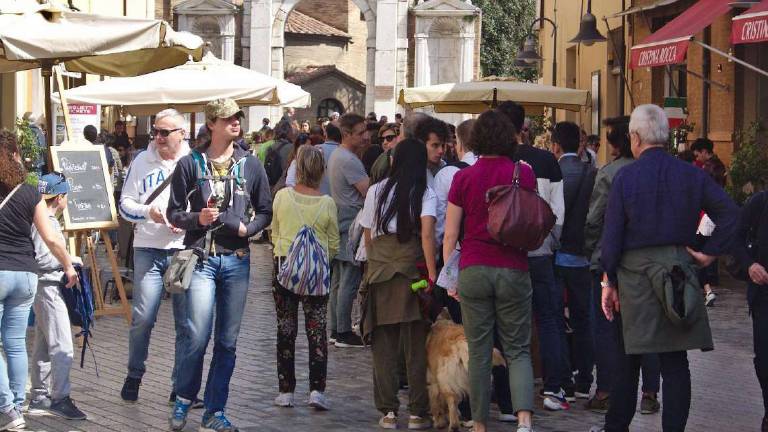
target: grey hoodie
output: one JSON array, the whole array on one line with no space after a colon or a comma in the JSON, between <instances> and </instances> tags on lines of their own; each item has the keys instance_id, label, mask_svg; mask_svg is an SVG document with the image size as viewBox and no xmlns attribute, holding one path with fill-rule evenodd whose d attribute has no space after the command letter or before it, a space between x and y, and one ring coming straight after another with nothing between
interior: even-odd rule
<instances>
[{"instance_id":1,"label":"grey hoodie","mask_svg":"<svg viewBox=\"0 0 768 432\"><path fill-rule=\"evenodd\" d=\"M33 242L35 253L35 258L38 265L38 280L43 281L59 282L62 278L64 274L62 265L51 252L34 225L32 225L31 236ZM57 232L62 242L65 241L60 225L57 219L54 215L48 214L48 220L52 229Z\"/></svg>"}]
</instances>

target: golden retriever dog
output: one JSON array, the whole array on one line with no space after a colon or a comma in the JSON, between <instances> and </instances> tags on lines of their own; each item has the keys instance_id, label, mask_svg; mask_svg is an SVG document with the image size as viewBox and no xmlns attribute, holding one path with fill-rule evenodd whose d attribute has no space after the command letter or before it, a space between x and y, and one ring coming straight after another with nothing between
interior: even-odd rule
<instances>
[{"instance_id":1,"label":"golden retriever dog","mask_svg":"<svg viewBox=\"0 0 768 432\"><path fill-rule=\"evenodd\" d=\"M442 314L433 325L427 340L427 360L428 364L427 377L431 411L436 428L444 428L447 413L449 430L458 432L460 425L458 406L459 402L469 394L468 357L468 346L463 326L454 323ZM498 349L493 349L492 366L506 366L506 362Z\"/></svg>"}]
</instances>

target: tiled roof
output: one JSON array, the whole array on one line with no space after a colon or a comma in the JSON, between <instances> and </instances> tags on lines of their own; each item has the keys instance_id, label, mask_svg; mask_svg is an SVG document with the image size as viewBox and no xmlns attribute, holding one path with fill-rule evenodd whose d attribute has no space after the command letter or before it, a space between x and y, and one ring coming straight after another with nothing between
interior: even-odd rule
<instances>
[{"instance_id":1,"label":"tiled roof","mask_svg":"<svg viewBox=\"0 0 768 432\"><path fill-rule=\"evenodd\" d=\"M287 81L300 86L309 82L317 79L328 74L335 73L352 82L359 87L365 87L365 83L351 76L336 68L336 65L313 65L294 69L286 73L285 76L286 81Z\"/></svg>"},{"instance_id":2,"label":"tiled roof","mask_svg":"<svg viewBox=\"0 0 768 432\"><path fill-rule=\"evenodd\" d=\"M349 34L298 11L294 10L288 16L285 26L285 31L286 33L340 37L351 39Z\"/></svg>"}]
</instances>

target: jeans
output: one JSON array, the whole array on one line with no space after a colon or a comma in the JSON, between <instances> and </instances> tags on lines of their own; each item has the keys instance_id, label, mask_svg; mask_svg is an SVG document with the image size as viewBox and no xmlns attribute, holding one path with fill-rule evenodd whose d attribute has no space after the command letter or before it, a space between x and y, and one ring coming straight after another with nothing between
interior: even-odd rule
<instances>
[{"instance_id":1,"label":"jeans","mask_svg":"<svg viewBox=\"0 0 768 432\"><path fill-rule=\"evenodd\" d=\"M663 397L664 405L662 415L662 432L683 432L686 426L691 400L691 380L688 360L686 351L659 353L661 375L663 379ZM605 432L627 432L637 407L637 392L639 373L643 356L622 354L619 359L611 394L611 402L605 418ZM624 353L624 344L619 319L619 349Z\"/></svg>"},{"instance_id":2,"label":"jeans","mask_svg":"<svg viewBox=\"0 0 768 432\"><path fill-rule=\"evenodd\" d=\"M32 362L30 373L32 387L31 392L33 401L48 398L57 401L69 396L71 390L70 373L74 352L72 334L67 308L61 293L58 282L40 280L38 286L33 306L35 314L35 339L32 353ZM46 382L50 379L50 385Z\"/></svg>"},{"instance_id":3,"label":"jeans","mask_svg":"<svg viewBox=\"0 0 768 432\"><path fill-rule=\"evenodd\" d=\"M155 324L164 289L163 284L163 276L169 265L172 256L175 250L168 250L152 248L136 247L134 251L134 269L135 281L132 302L132 318L129 337L128 376L132 378L141 379L145 372L151 333ZM184 294L172 294L172 301L176 335L175 344L175 358L172 376L172 385L176 380L178 361L189 334L184 325L185 298Z\"/></svg>"},{"instance_id":4,"label":"jeans","mask_svg":"<svg viewBox=\"0 0 768 432\"><path fill-rule=\"evenodd\" d=\"M573 330L574 346L580 348L571 352L572 357L567 355L569 349L564 333L562 349L566 359L572 358L574 369L578 371L575 382L578 391L589 392L593 379L592 372L594 364L592 321L593 302L592 297L592 277L588 266L582 267L574 267L554 266L561 292L567 292L568 300L569 322ZM570 381L570 369L567 375L563 375L563 380Z\"/></svg>"},{"instance_id":5,"label":"jeans","mask_svg":"<svg viewBox=\"0 0 768 432\"><path fill-rule=\"evenodd\" d=\"M533 311L536 317L544 375L544 391L558 392L566 382L562 382L563 377L568 377L567 384L571 381L570 377L569 362L563 355L564 349L563 342L565 337L563 293L555 280L553 256L540 256L538 257L529 257L529 270L533 292Z\"/></svg>"},{"instance_id":6,"label":"jeans","mask_svg":"<svg viewBox=\"0 0 768 432\"><path fill-rule=\"evenodd\" d=\"M762 391L765 415L768 416L768 293L765 286L757 286L752 284L751 288L754 292L754 296L751 300L751 313L753 325L754 363L755 372Z\"/></svg>"},{"instance_id":7,"label":"jeans","mask_svg":"<svg viewBox=\"0 0 768 432\"><path fill-rule=\"evenodd\" d=\"M610 394L613 383L617 365L622 354L619 350L618 331L617 321L608 321L603 312L601 303L602 291L601 283L603 270L592 271L593 282L594 312L594 354L596 369L596 379L597 391ZM658 393L660 388L660 363L658 354L644 354L641 359L642 379L642 392L647 393Z\"/></svg>"},{"instance_id":8,"label":"jeans","mask_svg":"<svg viewBox=\"0 0 768 432\"><path fill-rule=\"evenodd\" d=\"M186 346L177 362L176 392L179 397L190 400L194 399L201 387L201 372L207 346L213 329L214 345L204 396L204 405L208 413L220 411L225 408L228 397L230 380L234 369L236 357L236 345L246 301L249 282L250 256L222 255L210 257L196 268L193 274L189 289L185 292L186 302L185 321L189 332Z\"/></svg>"},{"instance_id":9,"label":"jeans","mask_svg":"<svg viewBox=\"0 0 768 432\"><path fill-rule=\"evenodd\" d=\"M516 411L533 411L533 372L530 354L532 291L529 273L511 269L482 266L472 266L459 271L459 291L461 298L461 308L469 351L469 365L470 398L473 420L486 424L489 410L489 378L491 373L494 326L497 326L499 337L508 369L512 405Z\"/></svg>"},{"instance_id":10,"label":"jeans","mask_svg":"<svg viewBox=\"0 0 768 432\"><path fill-rule=\"evenodd\" d=\"M26 332L30 309L33 303L37 285L37 274L24 271L0 271L0 331L2 338L4 356L0 356L0 411L6 412L15 405L21 406L25 399L25 390L28 371L28 362L26 346Z\"/></svg>"},{"instance_id":11,"label":"jeans","mask_svg":"<svg viewBox=\"0 0 768 432\"><path fill-rule=\"evenodd\" d=\"M339 334L352 332L352 307L357 295L362 275L361 267L351 262L339 260L333 260L331 287L330 299L329 322L331 331Z\"/></svg>"}]
</instances>

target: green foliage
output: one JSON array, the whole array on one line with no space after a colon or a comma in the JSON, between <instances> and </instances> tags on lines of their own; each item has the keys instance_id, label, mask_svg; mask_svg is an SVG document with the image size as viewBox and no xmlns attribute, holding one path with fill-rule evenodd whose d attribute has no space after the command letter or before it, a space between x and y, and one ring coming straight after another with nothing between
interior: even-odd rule
<instances>
[{"instance_id":1,"label":"green foliage","mask_svg":"<svg viewBox=\"0 0 768 432\"><path fill-rule=\"evenodd\" d=\"M41 149L37 143L37 138L34 132L30 127L28 120L17 118L15 131L18 143L21 151L21 155L27 169L41 156Z\"/></svg>"},{"instance_id":2,"label":"green foliage","mask_svg":"<svg viewBox=\"0 0 768 432\"><path fill-rule=\"evenodd\" d=\"M736 143L739 149L734 153L730 173L730 183L728 187L728 192L735 201L740 204L747 200L752 194L764 190L768 187L768 145L762 137L765 130L759 122L754 122L737 132Z\"/></svg>"},{"instance_id":3,"label":"green foliage","mask_svg":"<svg viewBox=\"0 0 768 432\"><path fill-rule=\"evenodd\" d=\"M531 23L535 18L535 7L534 0L477 0L472 3L482 10L482 37L480 59L482 76L513 76L523 81L531 81L537 78L537 69L514 68L514 61L518 51L521 47Z\"/></svg>"}]
</instances>

